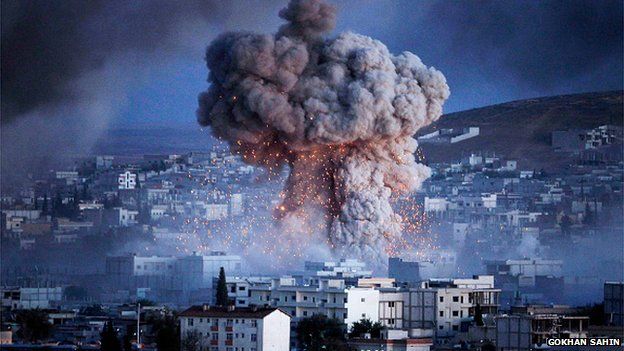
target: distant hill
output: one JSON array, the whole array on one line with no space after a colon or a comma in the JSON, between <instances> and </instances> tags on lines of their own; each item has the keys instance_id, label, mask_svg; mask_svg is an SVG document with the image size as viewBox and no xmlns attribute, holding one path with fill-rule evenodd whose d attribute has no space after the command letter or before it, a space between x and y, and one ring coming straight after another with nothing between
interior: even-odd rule
<instances>
[{"instance_id":1,"label":"distant hill","mask_svg":"<svg viewBox=\"0 0 624 351\"><path fill-rule=\"evenodd\" d=\"M560 153L555 153L550 146L551 131L562 130L594 128L603 124L624 125L623 102L623 90L612 92L576 94L521 100L444 115L434 124L421 131L418 136L443 128L462 128L474 126L480 127L480 136L453 144L429 144L421 143L421 148L427 162L450 162L459 160L463 156L468 156L471 152L488 151L513 159L517 159L520 167L527 169L541 169L551 170L569 163L569 159Z\"/></svg>"}]
</instances>

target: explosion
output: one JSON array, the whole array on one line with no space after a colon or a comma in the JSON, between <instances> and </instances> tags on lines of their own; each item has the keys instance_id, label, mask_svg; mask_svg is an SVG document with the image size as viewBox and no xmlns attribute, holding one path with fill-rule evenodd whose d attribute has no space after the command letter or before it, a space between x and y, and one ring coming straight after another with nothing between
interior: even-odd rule
<instances>
[{"instance_id":1,"label":"explosion","mask_svg":"<svg viewBox=\"0 0 624 351\"><path fill-rule=\"evenodd\" d=\"M287 165L290 172L284 191L282 204L276 209L276 215L284 222L296 218L308 222L301 227L322 231L333 249L368 260L382 261L387 254L396 252L401 244L402 218L392 209L391 200L397 196L417 189L430 174L430 169L414 159L418 144L413 136L421 128L441 117L443 104L450 94L445 78L439 71L425 66L416 55L406 51L397 56L391 54L383 43L363 35L347 32L329 40L322 35L334 29L336 8L320 0L294 0L278 14L288 22L274 35L250 33L226 33L214 40L207 49L206 59L209 70L209 88L199 96L198 120L200 124L210 126L214 134L230 143L232 151L240 154L245 162L277 172Z\"/></svg>"}]
</instances>

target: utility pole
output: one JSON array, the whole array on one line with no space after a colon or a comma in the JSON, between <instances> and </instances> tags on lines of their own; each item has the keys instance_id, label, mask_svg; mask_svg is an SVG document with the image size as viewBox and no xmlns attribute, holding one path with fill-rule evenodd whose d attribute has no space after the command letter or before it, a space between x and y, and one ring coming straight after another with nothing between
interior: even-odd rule
<instances>
[{"instance_id":1,"label":"utility pole","mask_svg":"<svg viewBox=\"0 0 624 351\"><path fill-rule=\"evenodd\" d=\"M141 307L140 302L137 302L137 348L141 348L140 343L140 309Z\"/></svg>"}]
</instances>

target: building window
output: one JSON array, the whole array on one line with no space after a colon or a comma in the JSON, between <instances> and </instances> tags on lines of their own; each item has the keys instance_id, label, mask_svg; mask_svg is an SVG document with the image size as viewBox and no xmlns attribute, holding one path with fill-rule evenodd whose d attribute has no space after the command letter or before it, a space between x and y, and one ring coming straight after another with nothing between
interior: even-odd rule
<instances>
[{"instance_id":1,"label":"building window","mask_svg":"<svg viewBox=\"0 0 624 351\"><path fill-rule=\"evenodd\" d=\"M203 318L200 318L199 321L200 324L203 323Z\"/></svg>"},{"instance_id":2,"label":"building window","mask_svg":"<svg viewBox=\"0 0 624 351\"><path fill-rule=\"evenodd\" d=\"M256 342L257 340L257 334L251 334L251 340L252 342Z\"/></svg>"},{"instance_id":3,"label":"building window","mask_svg":"<svg viewBox=\"0 0 624 351\"><path fill-rule=\"evenodd\" d=\"M444 302L444 297L442 296L439 297L439 302L442 302L440 303Z\"/></svg>"},{"instance_id":4,"label":"building window","mask_svg":"<svg viewBox=\"0 0 624 351\"><path fill-rule=\"evenodd\" d=\"M303 298L304 301L307 301L308 297L304 295Z\"/></svg>"},{"instance_id":5,"label":"building window","mask_svg":"<svg viewBox=\"0 0 624 351\"><path fill-rule=\"evenodd\" d=\"M443 325L440 325L439 328L441 330L445 329L444 328Z\"/></svg>"},{"instance_id":6,"label":"building window","mask_svg":"<svg viewBox=\"0 0 624 351\"><path fill-rule=\"evenodd\" d=\"M257 327L257 320L252 320L251 322L251 326L253 327Z\"/></svg>"},{"instance_id":7,"label":"building window","mask_svg":"<svg viewBox=\"0 0 624 351\"><path fill-rule=\"evenodd\" d=\"M461 301L459 302L464 303L464 296L461 296L460 299Z\"/></svg>"},{"instance_id":8,"label":"building window","mask_svg":"<svg viewBox=\"0 0 624 351\"><path fill-rule=\"evenodd\" d=\"M227 319L226 326L233 326L233 320L231 319Z\"/></svg>"},{"instance_id":9,"label":"building window","mask_svg":"<svg viewBox=\"0 0 624 351\"><path fill-rule=\"evenodd\" d=\"M393 302L388 302L388 307L392 308L395 307L395 302L391 301Z\"/></svg>"},{"instance_id":10,"label":"building window","mask_svg":"<svg viewBox=\"0 0 624 351\"><path fill-rule=\"evenodd\" d=\"M458 311L452 311L452 315L453 317L457 317L459 315Z\"/></svg>"},{"instance_id":11,"label":"building window","mask_svg":"<svg viewBox=\"0 0 624 351\"><path fill-rule=\"evenodd\" d=\"M366 318L366 313L362 313L361 316L362 318Z\"/></svg>"},{"instance_id":12,"label":"building window","mask_svg":"<svg viewBox=\"0 0 624 351\"><path fill-rule=\"evenodd\" d=\"M307 316L307 311L303 311L303 316Z\"/></svg>"},{"instance_id":13,"label":"building window","mask_svg":"<svg viewBox=\"0 0 624 351\"><path fill-rule=\"evenodd\" d=\"M188 326L193 326L194 324L194 320L193 318L189 318L188 321Z\"/></svg>"},{"instance_id":14,"label":"building window","mask_svg":"<svg viewBox=\"0 0 624 351\"><path fill-rule=\"evenodd\" d=\"M226 339L230 341L233 340L233 334L231 333L227 333L226 335Z\"/></svg>"},{"instance_id":15,"label":"building window","mask_svg":"<svg viewBox=\"0 0 624 351\"><path fill-rule=\"evenodd\" d=\"M457 325L453 325L452 328L453 331L458 331L458 326Z\"/></svg>"},{"instance_id":16,"label":"building window","mask_svg":"<svg viewBox=\"0 0 624 351\"><path fill-rule=\"evenodd\" d=\"M219 340L218 339L218 333L212 333L211 339L215 341Z\"/></svg>"},{"instance_id":17,"label":"building window","mask_svg":"<svg viewBox=\"0 0 624 351\"><path fill-rule=\"evenodd\" d=\"M365 302L365 298L361 298L361 302Z\"/></svg>"},{"instance_id":18,"label":"building window","mask_svg":"<svg viewBox=\"0 0 624 351\"><path fill-rule=\"evenodd\" d=\"M388 319L388 324L392 325L395 324L395 320L391 318L392 319Z\"/></svg>"},{"instance_id":19,"label":"building window","mask_svg":"<svg viewBox=\"0 0 624 351\"><path fill-rule=\"evenodd\" d=\"M442 317L444 316L444 311L439 311L439 316Z\"/></svg>"},{"instance_id":20,"label":"building window","mask_svg":"<svg viewBox=\"0 0 624 351\"><path fill-rule=\"evenodd\" d=\"M453 302L459 302L459 297L457 296L453 296Z\"/></svg>"},{"instance_id":21,"label":"building window","mask_svg":"<svg viewBox=\"0 0 624 351\"><path fill-rule=\"evenodd\" d=\"M460 317L463 317L463 310L461 310L460 313Z\"/></svg>"}]
</instances>

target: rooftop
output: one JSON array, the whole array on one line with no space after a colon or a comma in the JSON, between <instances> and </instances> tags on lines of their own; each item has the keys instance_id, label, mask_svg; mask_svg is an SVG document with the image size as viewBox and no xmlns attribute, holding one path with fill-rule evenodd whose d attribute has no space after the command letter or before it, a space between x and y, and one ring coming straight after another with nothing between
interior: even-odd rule
<instances>
[{"instance_id":1,"label":"rooftop","mask_svg":"<svg viewBox=\"0 0 624 351\"><path fill-rule=\"evenodd\" d=\"M207 317L222 318L226 317L235 318L263 318L275 311L279 311L285 313L278 308L269 308L239 307L235 308L229 307L220 307L204 305L205 306L193 306L184 311L179 314L180 317Z\"/></svg>"}]
</instances>

